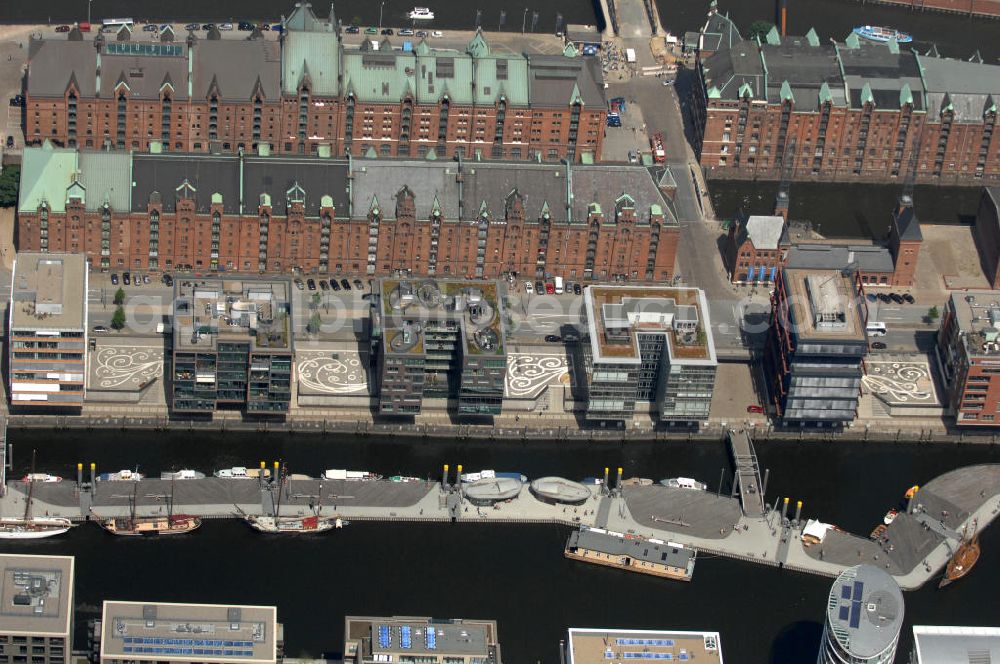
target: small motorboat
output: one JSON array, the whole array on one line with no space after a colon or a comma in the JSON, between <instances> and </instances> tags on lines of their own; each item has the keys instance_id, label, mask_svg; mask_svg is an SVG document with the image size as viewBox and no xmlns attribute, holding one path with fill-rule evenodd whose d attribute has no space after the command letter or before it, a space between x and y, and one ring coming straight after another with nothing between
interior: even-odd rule
<instances>
[{"instance_id":1,"label":"small motorboat","mask_svg":"<svg viewBox=\"0 0 1000 664\"><path fill-rule=\"evenodd\" d=\"M125 469L112 473L103 473L98 475L98 481L139 481L144 479L144 475L136 471L132 471L127 469Z\"/></svg>"},{"instance_id":2,"label":"small motorboat","mask_svg":"<svg viewBox=\"0 0 1000 664\"><path fill-rule=\"evenodd\" d=\"M432 20L435 18L435 14L429 8L423 7L414 7L407 15L408 18L412 20Z\"/></svg>"},{"instance_id":3,"label":"small motorboat","mask_svg":"<svg viewBox=\"0 0 1000 664\"><path fill-rule=\"evenodd\" d=\"M691 478L683 477L678 477L661 480L660 484L667 487L697 490L703 491L707 489L707 485Z\"/></svg>"},{"instance_id":4,"label":"small motorboat","mask_svg":"<svg viewBox=\"0 0 1000 664\"><path fill-rule=\"evenodd\" d=\"M21 480L26 483L31 482L54 483L63 481L63 477L41 473L29 473Z\"/></svg>"},{"instance_id":5,"label":"small motorboat","mask_svg":"<svg viewBox=\"0 0 1000 664\"><path fill-rule=\"evenodd\" d=\"M190 469L184 469L172 472L161 472L161 480L177 480L200 479L204 478L206 474Z\"/></svg>"},{"instance_id":6,"label":"small motorboat","mask_svg":"<svg viewBox=\"0 0 1000 664\"><path fill-rule=\"evenodd\" d=\"M322 479L331 480L362 481L372 481L381 479L381 475L376 474L368 471L355 471L340 469L329 469L324 472Z\"/></svg>"},{"instance_id":7,"label":"small motorboat","mask_svg":"<svg viewBox=\"0 0 1000 664\"><path fill-rule=\"evenodd\" d=\"M898 511L895 509L890 509L885 515L883 519L883 523L887 526L891 524L898 515Z\"/></svg>"},{"instance_id":8,"label":"small motorboat","mask_svg":"<svg viewBox=\"0 0 1000 664\"><path fill-rule=\"evenodd\" d=\"M270 477L270 470L266 469L261 469L242 467L234 467L226 469L222 469L214 471L213 476L217 478L230 479L259 479L262 475L265 479Z\"/></svg>"}]
</instances>

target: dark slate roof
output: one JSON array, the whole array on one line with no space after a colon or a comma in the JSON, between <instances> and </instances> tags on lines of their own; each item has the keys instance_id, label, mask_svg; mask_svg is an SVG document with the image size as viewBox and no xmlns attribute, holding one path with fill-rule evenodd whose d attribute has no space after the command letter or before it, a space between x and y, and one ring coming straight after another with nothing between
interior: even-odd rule
<instances>
[{"instance_id":1,"label":"dark slate roof","mask_svg":"<svg viewBox=\"0 0 1000 664\"><path fill-rule=\"evenodd\" d=\"M710 90L714 88L718 90L720 99L738 100L740 88L745 84L749 85L754 97L760 99L764 98L764 70L756 42L745 40L734 44L733 48L720 50L705 60L703 64L706 88Z\"/></svg>"},{"instance_id":2,"label":"dark slate roof","mask_svg":"<svg viewBox=\"0 0 1000 664\"><path fill-rule=\"evenodd\" d=\"M896 222L899 235L901 240L908 241L922 241L922 234L919 222L912 206L906 206L897 212L896 217Z\"/></svg>"},{"instance_id":3,"label":"dark slate roof","mask_svg":"<svg viewBox=\"0 0 1000 664\"><path fill-rule=\"evenodd\" d=\"M911 51L892 52L885 44L874 44L863 41L859 48L852 49L842 45L838 50L844 72L844 80L848 90L851 108L859 108L863 105L861 97L865 84L869 86L875 107L885 109L898 109L901 105L901 94L904 85L908 85L913 99L913 110L925 110L925 97L917 58Z\"/></svg>"},{"instance_id":4,"label":"dark slate roof","mask_svg":"<svg viewBox=\"0 0 1000 664\"><path fill-rule=\"evenodd\" d=\"M325 195L332 197L337 216L346 216L347 204L348 170L347 161L315 158L292 158L252 157L244 160L244 210L254 210L258 206L261 193L271 196L272 209L275 214L283 215L287 213L287 192L297 184L305 193L305 215L313 217L318 216L321 205L321 198Z\"/></svg>"},{"instance_id":5,"label":"dark slate roof","mask_svg":"<svg viewBox=\"0 0 1000 664\"><path fill-rule=\"evenodd\" d=\"M113 98L120 81L127 85L130 97L149 100L159 100L162 85L169 81L173 88L175 99L187 99L187 75L188 65L185 44L175 45L184 50L184 54L178 57L159 56L153 57L102 55L101 97Z\"/></svg>"},{"instance_id":6,"label":"dark slate roof","mask_svg":"<svg viewBox=\"0 0 1000 664\"><path fill-rule=\"evenodd\" d=\"M834 98L832 102L836 105L843 105L843 98L840 67L837 58L836 48L831 44L810 45L805 37L785 37L779 45L764 44L761 48L767 72L767 98L769 102L777 103L781 102L781 88L786 81L793 92L796 109L816 109L819 105L819 90L823 83L827 83Z\"/></svg>"},{"instance_id":7,"label":"dark slate roof","mask_svg":"<svg viewBox=\"0 0 1000 664\"><path fill-rule=\"evenodd\" d=\"M569 106L574 93L574 87L578 90L584 105L602 107L606 105L600 62L598 58L571 58L561 55L527 55L529 66L529 98L533 106Z\"/></svg>"},{"instance_id":8,"label":"dark slate roof","mask_svg":"<svg viewBox=\"0 0 1000 664\"><path fill-rule=\"evenodd\" d=\"M786 267L790 269L823 269L836 270L843 269L853 262L861 271L890 273L895 270L890 252L887 248L870 245L835 246L822 244L804 244L793 246L789 251Z\"/></svg>"},{"instance_id":9,"label":"dark slate roof","mask_svg":"<svg viewBox=\"0 0 1000 664\"><path fill-rule=\"evenodd\" d=\"M82 96L93 96L95 91L96 71L96 51L93 43L87 41L37 40L30 40L29 47L27 89L29 94L35 96L63 96L71 79L75 78L79 90Z\"/></svg>"},{"instance_id":10,"label":"dark slate roof","mask_svg":"<svg viewBox=\"0 0 1000 664\"><path fill-rule=\"evenodd\" d=\"M703 37L701 49L711 51L715 51L725 48L730 48L736 43L743 40L734 22L729 18L728 14L722 14L714 12L709 15L705 25L702 29L701 33Z\"/></svg>"},{"instance_id":11,"label":"dark slate roof","mask_svg":"<svg viewBox=\"0 0 1000 664\"><path fill-rule=\"evenodd\" d=\"M200 212L206 212L210 209L212 193L220 193L223 198L224 209L227 214L237 214L239 210L239 160L237 156L146 154L134 154L132 168L132 211L145 211L154 191L161 195L164 212L173 212L176 207L177 190L186 179L195 190L196 209Z\"/></svg>"},{"instance_id":12,"label":"dark slate roof","mask_svg":"<svg viewBox=\"0 0 1000 664\"><path fill-rule=\"evenodd\" d=\"M585 220L589 204L597 202L601 207L606 220L614 219L616 200L624 193L633 199L637 219L648 220L650 209L653 205L660 205L665 216L665 225L676 225L677 221L672 215L649 169L636 166L627 167L619 165L594 165L585 167L575 165L572 170L573 210L573 221Z\"/></svg>"},{"instance_id":13,"label":"dark slate roof","mask_svg":"<svg viewBox=\"0 0 1000 664\"><path fill-rule=\"evenodd\" d=\"M221 100L245 101L252 98L258 77L266 99L275 100L280 99L280 77L281 71L280 46L277 42L262 40L201 40L194 46L193 98L208 98L213 79L217 82Z\"/></svg>"}]
</instances>

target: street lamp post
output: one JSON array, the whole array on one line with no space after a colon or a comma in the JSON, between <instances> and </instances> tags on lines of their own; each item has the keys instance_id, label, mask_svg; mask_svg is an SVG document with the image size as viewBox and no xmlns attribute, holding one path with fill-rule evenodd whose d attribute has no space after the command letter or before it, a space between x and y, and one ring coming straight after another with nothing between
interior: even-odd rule
<instances>
[{"instance_id":1,"label":"street lamp post","mask_svg":"<svg viewBox=\"0 0 1000 664\"><path fill-rule=\"evenodd\" d=\"M522 34L526 33L525 32L526 24L526 17L529 10L527 7L524 10L522 21Z\"/></svg>"},{"instance_id":2,"label":"street lamp post","mask_svg":"<svg viewBox=\"0 0 1000 664\"><path fill-rule=\"evenodd\" d=\"M87 23L90 24L91 22L91 6L92 0L88 0L88 4Z\"/></svg>"},{"instance_id":3,"label":"street lamp post","mask_svg":"<svg viewBox=\"0 0 1000 664\"><path fill-rule=\"evenodd\" d=\"M383 11L384 5L386 0L382 0L380 3L379 24L378 23L379 29L381 33L383 15Z\"/></svg>"}]
</instances>

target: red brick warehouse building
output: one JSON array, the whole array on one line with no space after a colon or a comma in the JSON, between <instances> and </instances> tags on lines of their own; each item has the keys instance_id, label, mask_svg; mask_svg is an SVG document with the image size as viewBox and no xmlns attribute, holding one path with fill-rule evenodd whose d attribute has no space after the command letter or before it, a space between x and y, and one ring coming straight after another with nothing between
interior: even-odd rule
<instances>
[{"instance_id":1,"label":"red brick warehouse building","mask_svg":"<svg viewBox=\"0 0 1000 664\"><path fill-rule=\"evenodd\" d=\"M865 181L905 178L913 163L917 182L1000 182L1000 141L997 137L997 104L1000 100L1000 65L919 54L894 42L875 44L852 34L842 42L821 39L813 29L804 36L781 37L775 29L762 41L741 39L724 15L712 14L705 29L727 38L713 40L714 53L698 61L702 84L694 87L696 147L708 176L780 179L784 165L796 179L850 180Z\"/></svg>"},{"instance_id":2,"label":"red brick warehouse building","mask_svg":"<svg viewBox=\"0 0 1000 664\"><path fill-rule=\"evenodd\" d=\"M463 51L433 49L422 39L408 52L394 49L387 38L378 44L365 40L360 47L346 47L340 40L335 17L320 21L307 4L296 5L277 43L255 32L248 40L222 39L216 30L203 40L191 34L176 43L168 30L158 42L136 42L126 27L116 35L88 40L76 29L65 38L30 41L26 92L25 137L30 146L48 140L67 147L147 151L154 145L165 152L219 153L266 150L288 154L377 155L421 158L429 154L494 159L600 161L606 114L602 71L598 59L559 55L498 53L478 34Z\"/></svg>"},{"instance_id":3,"label":"red brick warehouse building","mask_svg":"<svg viewBox=\"0 0 1000 664\"><path fill-rule=\"evenodd\" d=\"M510 274L539 279L550 275L589 280L667 280L673 278L679 232L677 221L653 174L644 167L433 160L332 159L323 157L162 154L71 150L49 146L25 149L16 229L20 250L84 253L93 269L252 271L384 275L395 274L487 278Z\"/></svg>"}]
</instances>

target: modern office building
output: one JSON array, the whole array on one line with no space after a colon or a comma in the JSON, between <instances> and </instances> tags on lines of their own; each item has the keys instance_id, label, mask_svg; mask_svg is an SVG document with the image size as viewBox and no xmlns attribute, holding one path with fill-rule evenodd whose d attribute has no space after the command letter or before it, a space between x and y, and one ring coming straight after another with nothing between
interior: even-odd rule
<instances>
[{"instance_id":1,"label":"modern office building","mask_svg":"<svg viewBox=\"0 0 1000 664\"><path fill-rule=\"evenodd\" d=\"M599 664L635 661L665 660L696 663L723 664L723 657L719 632L661 630L569 628L565 648L565 664Z\"/></svg>"},{"instance_id":2,"label":"modern office building","mask_svg":"<svg viewBox=\"0 0 1000 664\"><path fill-rule=\"evenodd\" d=\"M838 427L855 420L864 370L863 362L868 350L866 300L857 274L849 271L787 268L778 272L772 296L772 320L764 356L764 373L777 419L785 424Z\"/></svg>"},{"instance_id":3,"label":"modern office building","mask_svg":"<svg viewBox=\"0 0 1000 664\"><path fill-rule=\"evenodd\" d=\"M255 606L114 601L105 600L100 620L94 622L90 634L91 660L93 664L126 664L143 661L157 661L178 664L279 664L283 659L284 638L282 624L277 621L277 611L275 606Z\"/></svg>"},{"instance_id":4,"label":"modern office building","mask_svg":"<svg viewBox=\"0 0 1000 664\"><path fill-rule=\"evenodd\" d=\"M0 600L4 609L0 612L0 661L36 664L68 664L71 660L74 619L74 558L70 556L56 556L0 554Z\"/></svg>"},{"instance_id":5,"label":"modern office building","mask_svg":"<svg viewBox=\"0 0 1000 664\"><path fill-rule=\"evenodd\" d=\"M717 365L714 343L705 294L701 289L676 287L588 286L584 291L584 308L589 339L583 345L583 360L586 379L586 419L591 420L629 421L637 412L648 411L660 422L693 424L708 418Z\"/></svg>"},{"instance_id":6,"label":"modern office building","mask_svg":"<svg viewBox=\"0 0 1000 664\"><path fill-rule=\"evenodd\" d=\"M377 296L372 298L371 312L372 374L376 378L375 391L380 415L410 415L420 414L424 399L455 399L458 413L466 415L496 415L501 413L507 367L507 348L504 327L504 313L499 283L487 281L450 281L427 279L383 279L378 282Z\"/></svg>"},{"instance_id":7,"label":"modern office building","mask_svg":"<svg viewBox=\"0 0 1000 664\"><path fill-rule=\"evenodd\" d=\"M974 226L974 233L983 269L991 288L1000 290L1000 187L985 187L983 191Z\"/></svg>"},{"instance_id":8,"label":"modern office building","mask_svg":"<svg viewBox=\"0 0 1000 664\"><path fill-rule=\"evenodd\" d=\"M962 626L935 626L913 625L913 647L908 664L988 664L992 662L1000 661L1000 627Z\"/></svg>"},{"instance_id":9,"label":"modern office building","mask_svg":"<svg viewBox=\"0 0 1000 664\"><path fill-rule=\"evenodd\" d=\"M247 39L221 39L216 29L202 39L191 33L175 42L171 31L153 42L141 41L126 28L111 36L99 32L86 40L78 29L65 36L29 41L26 87L25 138L30 145L52 140L66 146L123 151L158 149L165 151L232 154L264 148L272 153L412 157L464 157L490 159L600 161L606 113L602 71L598 59L577 57L571 48L563 56L493 50L481 33L461 48L438 49L419 37L407 48L384 37L364 40L360 46L343 45L336 16L318 20L308 3L297 3L275 42L256 31Z\"/></svg>"},{"instance_id":10,"label":"modern office building","mask_svg":"<svg viewBox=\"0 0 1000 664\"><path fill-rule=\"evenodd\" d=\"M986 427L997 426L1000 413L1000 291L965 291L952 294L943 309L937 339L936 354L950 412L956 419L956 425L964 427Z\"/></svg>"},{"instance_id":11,"label":"modern office building","mask_svg":"<svg viewBox=\"0 0 1000 664\"><path fill-rule=\"evenodd\" d=\"M19 252L15 260L9 308L9 392L12 407L36 407L50 409L80 409L84 401L87 358L88 268L83 254Z\"/></svg>"},{"instance_id":12,"label":"modern office building","mask_svg":"<svg viewBox=\"0 0 1000 664\"><path fill-rule=\"evenodd\" d=\"M702 85L695 86L693 103L697 151L710 177L780 178L786 169L792 177L867 181L906 177L911 168L919 182L1000 182L1000 146L996 135L1000 66L977 59L962 60L939 57L936 50L923 54L895 42L875 43L852 34L838 42L811 29L805 36L781 36L776 28L761 39L743 39L729 19L716 13L705 29L724 37L713 42L714 52L698 59Z\"/></svg>"},{"instance_id":13,"label":"modern office building","mask_svg":"<svg viewBox=\"0 0 1000 664\"><path fill-rule=\"evenodd\" d=\"M836 579L829 594L823 634L817 664L892 664L895 659L899 636L903 621L904 605L902 592L892 576L880 568L864 564L845 569Z\"/></svg>"},{"instance_id":14,"label":"modern office building","mask_svg":"<svg viewBox=\"0 0 1000 664\"><path fill-rule=\"evenodd\" d=\"M333 159L316 156L213 155L80 152L46 145L24 150L17 228L21 251L83 252L92 266L103 270L289 272L384 275L404 273L451 278L493 278L510 274L532 279L558 275L571 280L665 280L673 278L679 227L665 194L673 180L643 167L436 160Z\"/></svg>"},{"instance_id":15,"label":"modern office building","mask_svg":"<svg viewBox=\"0 0 1000 664\"><path fill-rule=\"evenodd\" d=\"M345 642L343 652L344 664L371 664L393 662L418 662L422 664L502 664L496 621L457 619L440 619L404 616L390 617L366 617L346 616L345 621Z\"/></svg>"},{"instance_id":16,"label":"modern office building","mask_svg":"<svg viewBox=\"0 0 1000 664\"><path fill-rule=\"evenodd\" d=\"M176 413L210 413L222 409L243 410L247 415L283 417L288 411L291 399L293 343L290 281L278 279L179 278L174 281L173 349L171 366L172 410Z\"/></svg>"}]
</instances>

